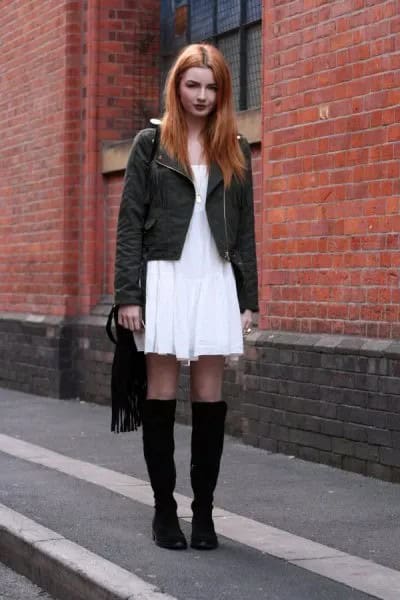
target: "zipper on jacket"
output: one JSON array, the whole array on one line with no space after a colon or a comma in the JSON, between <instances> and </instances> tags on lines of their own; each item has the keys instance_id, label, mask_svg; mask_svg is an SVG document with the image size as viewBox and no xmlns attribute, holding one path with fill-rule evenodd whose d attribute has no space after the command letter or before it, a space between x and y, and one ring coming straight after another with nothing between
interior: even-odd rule
<instances>
[{"instance_id":1,"label":"zipper on jacket","mask_svg":"<svg viewBox=\"0 0 400 600\"><path fill-rule=\"evenodd\" d=\"M192 184L194 188L194 183L192 179L187 175L181 171L170 166L158 160L156 162L161 165L175 172L184 177L189 181L192 183Z\"/></svg>"},{"instance_id":2,"label":"zipper on jacket","mask_svg":"<svg viewBox=\"0 0 400 600\"><path fill-rule=\"evenodd\" d=\"M226 249L224 255L224 256L227 261L231 261L228 246L227 224L226 217L226 203L225 186L224 188L223 199L223 203L224 223L225 233Z\"/></svg>"}]
</instances>

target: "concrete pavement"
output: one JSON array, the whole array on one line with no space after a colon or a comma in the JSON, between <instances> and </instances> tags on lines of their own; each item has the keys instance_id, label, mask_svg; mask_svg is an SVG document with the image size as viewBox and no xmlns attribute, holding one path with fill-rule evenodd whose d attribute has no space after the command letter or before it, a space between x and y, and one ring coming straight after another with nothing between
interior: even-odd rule
<instances>
[{"instance_id":1,"label":"concrete pavement","mask_svg":"<svg viewBox=\"0 0 400 600\"><path fill-rule=\"evenodd\" d=\"M243 446L236 440L227 438L216 503L220 509L217 527L225 534L219 551L204 554L192 551L176 554L156 548L150 540L151 498L141 451L141 433L113 435L109 432L109 408L41 398L4 390L0 394L0 457L0 502L79 546L135 575L175 598L212 598L317 600L365 600L372 597L399 598L400 571L400 486L374 480ZM177 443L178 491L184 496L182 516L188 516L187 507L190 500L189 471L189 428L177 426ZM114 488L108 483L119 474L129 477ZM16 439L27 441L25 456L17 446ZM183 529L189 534L190 526L183 521ZM103 475L93 467L105 467ZM88 478L90 464L94 475Z\"/></svg>"}]
</instances>

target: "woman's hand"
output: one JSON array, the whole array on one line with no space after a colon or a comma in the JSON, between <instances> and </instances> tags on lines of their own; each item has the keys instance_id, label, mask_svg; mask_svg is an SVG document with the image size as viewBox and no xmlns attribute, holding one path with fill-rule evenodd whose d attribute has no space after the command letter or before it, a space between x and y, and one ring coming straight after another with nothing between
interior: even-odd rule
<instances>
[{"instance_id":1,"label":"woman's hand","mask_svg":"<svg viewBox=\"0 0 400 600\"><path fill-rule=\"evenodd\" d=\"M141 331L144 327L144 323L142 319L142 307L139 305L121 305L118 310L118 323L123 327L132 331Z\"/></svg>"},{"instance_id":2,"label":"woman's hand","mask_svg":"<svg viewBox=\"0 0 400 600\"><path fill-rule=\"evenodd\" d=\"M247 309L241 314L241 319L243 334L246 335L250 333L251 333L252 329L253 317L253 313L251 310Z\"/></svg>"}]
</instances>

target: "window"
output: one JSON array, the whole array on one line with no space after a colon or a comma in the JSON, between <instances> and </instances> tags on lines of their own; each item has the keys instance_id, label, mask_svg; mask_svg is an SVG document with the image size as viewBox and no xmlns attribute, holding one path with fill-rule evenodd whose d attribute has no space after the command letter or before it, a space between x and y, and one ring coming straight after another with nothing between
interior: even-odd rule
<instances>
[{"instance_id":1,"label":"window","mask_svg":"<svg viewBox=\"0 0 400 600\"><path fill-rule=\"evenodd\" d=\"M261 83L261 20L262 4L261 0L161 0L161 37L162 85L167 73L179 49L188 43L206 41L215 44L224 55L231 69L236 110L243 110L260 106Z\"/></svg>"}]
</instances>

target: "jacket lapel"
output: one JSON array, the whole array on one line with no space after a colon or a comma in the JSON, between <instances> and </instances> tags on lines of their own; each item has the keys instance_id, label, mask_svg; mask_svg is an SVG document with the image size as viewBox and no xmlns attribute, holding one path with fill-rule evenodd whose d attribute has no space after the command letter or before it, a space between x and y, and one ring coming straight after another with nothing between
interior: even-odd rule
<instances>
[{"instance_id":1,"label":"jacket lapel","mask_svg":"<svg viewBox=\"0 0 400 600\"><path fill-rule=\"evenodd\" d=\"M156 162L165 166L177 172L183 176L187 178L192 179L192 177L186 171L179 161L172 157L161 147L160 147L157 153L156 158Z\"/></svg>"},{"instance_id":2,"label":"jacket lapel","mask_svg":"<svg viewBox=\"0 0 400 600\"><path fill-rule=\"evenodd\" d=\"M156 155L156 162L165 166L177 172L183 176L192 180L191 175L186 172L186 171L179 161L172 157L161 147L160 147ZM207 197L211 194L214 189L220 184L223 179L222 171L216 163L212 163L210 168L209 175L207 191Z\"/></svg>"},{"instance_id":3,"label":"jacket lapel","mask_svg":"<svg viewBox=\"0 0 400 600\"><path fill-rule=\"evenodd\" d=\"M212 163L210 168L207 192L207 198L212 192L219 184L223 179L222 171L216 163Z\"/></svg>"}]
</instances>

